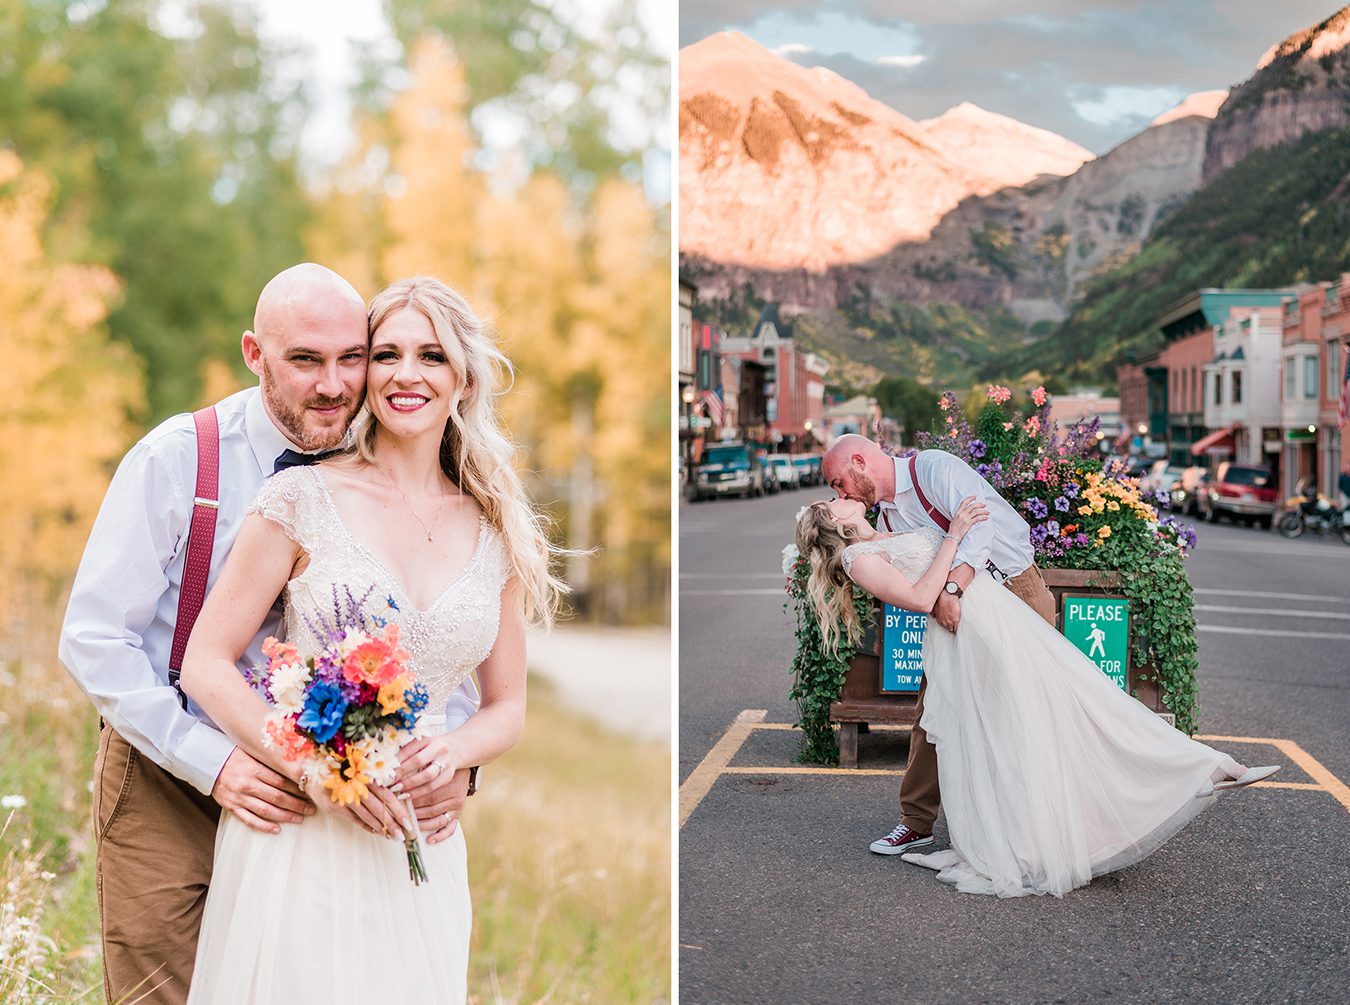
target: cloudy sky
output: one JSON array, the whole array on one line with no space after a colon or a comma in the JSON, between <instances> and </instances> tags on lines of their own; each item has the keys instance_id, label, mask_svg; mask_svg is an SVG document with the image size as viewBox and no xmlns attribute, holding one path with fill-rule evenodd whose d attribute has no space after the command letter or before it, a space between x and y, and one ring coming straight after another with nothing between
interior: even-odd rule
<instances>
[{"instance_id":1,"label":"cloudy sky","mask_svg":"<svg viewBox=\"0 0 1350 1005\"><path fill-rule=\"evenodd\" d=\"M679 42L684 47L720 30L735 29L803 65L825 65L913 119L932 117L963 100L1058 133L1100 154L1144 128L1153 118L1193 92L1231 87L1248 77L1267 48L1295 32L1324 20L1339 8L1332 0L864 0L679 0Z\"/></svg>"}]
</instances>

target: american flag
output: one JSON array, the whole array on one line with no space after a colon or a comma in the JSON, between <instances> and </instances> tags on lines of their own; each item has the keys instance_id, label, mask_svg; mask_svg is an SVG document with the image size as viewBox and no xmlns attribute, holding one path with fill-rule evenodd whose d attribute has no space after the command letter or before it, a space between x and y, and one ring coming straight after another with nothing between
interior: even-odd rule
<instances>
[{"instance_id":1,"label":"american flag","mask_svg":"<svg viewBox=\"0 0 1350 1005\"><path fill-rule=\"evenodd\" d=\"M706 390L702 391L705 414L712 419L715 425L719 427L724 423L724 409L720 390Z\"/></svg>"},{"instance_id":2,"label":"american flag","mask_svg":"<svg viewBox=\"0 0 1350 1005\"><path fill-rule=\"evenodd\" d=\"M1338 426L1344 428L1350 420L1350 342L1345 345L1346 355L1345 367L1343 371L1338 406Z\"/></svg>"}]
</instances>

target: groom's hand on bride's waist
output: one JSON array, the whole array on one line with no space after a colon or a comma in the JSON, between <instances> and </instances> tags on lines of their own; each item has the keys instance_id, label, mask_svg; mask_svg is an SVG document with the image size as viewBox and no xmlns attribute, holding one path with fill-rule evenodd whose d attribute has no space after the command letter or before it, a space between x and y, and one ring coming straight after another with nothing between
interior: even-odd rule
<instances>
[{"instance_id":1,"label":"groom's hand on bride's waist","mask_svg":"<svg viewBox=\"0 0 1350 1005\"><path fill-rule=\"evenodd\" d=\"M212 793L213 799L226 810L233 813L244 823L255 830L277 834L282 824L298 823L316 809L294 782L258 761L237 746L228 757L216 780Z\"/></svg>"}]
</instances>

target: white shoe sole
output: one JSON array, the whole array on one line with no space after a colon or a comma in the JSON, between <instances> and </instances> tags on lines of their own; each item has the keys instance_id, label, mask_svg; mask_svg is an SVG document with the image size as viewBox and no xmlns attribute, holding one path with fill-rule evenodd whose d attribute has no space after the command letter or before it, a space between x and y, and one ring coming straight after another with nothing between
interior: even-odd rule
<instances>
[{"instance_id":1,"label":"white shoe sole","mask_svg":"<svg viewBox=\"0 0 1350 1005\"><path fill-rule=\"evenodd\" d=\"M893 846L881 841L874 842L868 847L871 852L882 855L900 855L932 844L935 839L931 836L919 838L899 846Z\"/></svg>"},{"instance_id":2,"label":"white shoe sole","mask_svg":"<svg viewBox=\"0 0 1350 1005\"><path fill-rule=\"evenodd\" d=\"M1219 791L1225 791L1244 787L1265 779L1271 776L1281 769L1278 764L1248 768L1239 778L1226 780L1216 783L1207 783L1197 794L1197 798L1204 798L1212 795Z\"/></svg>"}]
</instances>

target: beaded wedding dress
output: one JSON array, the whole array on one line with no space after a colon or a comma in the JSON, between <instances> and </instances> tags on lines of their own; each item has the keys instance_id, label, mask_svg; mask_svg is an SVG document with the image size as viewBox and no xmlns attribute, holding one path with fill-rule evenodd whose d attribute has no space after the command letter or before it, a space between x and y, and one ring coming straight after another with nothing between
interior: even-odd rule
<instances>
[{"instance_id":1,"label":"beaded wedding dress","mask_svg":"<svg viewBox=\"0 0 1350 1005\"><path fill-rule=\"evenodd\" d=\"M936 746L941 803L950 831L951 849L925 854L906 854L904 860L938 870L938 878L964 892L1011 897L1047 893L1060 896L1097 876L1143 860L1214 800L1196 796L1206 782L1241 773L1234 759L1189 738L1127 695L1072 644L1001 584L981 573L964 592L958 629L954 635L930 620L922 652L926 686L922 726ZM930 567L944 535L925 529L850 545L842 557L847 572L859 554L878 552L913 582Z\"/></svg>"},{"instance_id":2,"label":"beaded wedding dress","mask_svg":"<svg viewBox=\"0 0 1350 1005\"><path fill-rule=\"evenodd\" d=\"M429 882L416 886L410 881L404 842L386 839L321 809L298 825L284 825L278 835L254 832L229 813L222 816L189 999L190 1005L331 1002L396 1002L400 1005L444 1005L465 1002L471 909L462 826L448 841L422 847ZM507 564L501 539L483 519L473 557L427 610L416 610L395 577L355 538L343 522L318 468L297 466L268 479L250 509L281 525L309 556L309 566L287 586L285 621L287 638L305 655L320 646L312 630L316 614L332 617L334 594L364 596L367 613L397 621L410 665L429 690L428 710L443 709L454 690L488 655L496 639ZM434 727L444 716L423 715Z\"/></svg>"}]
</instances>

